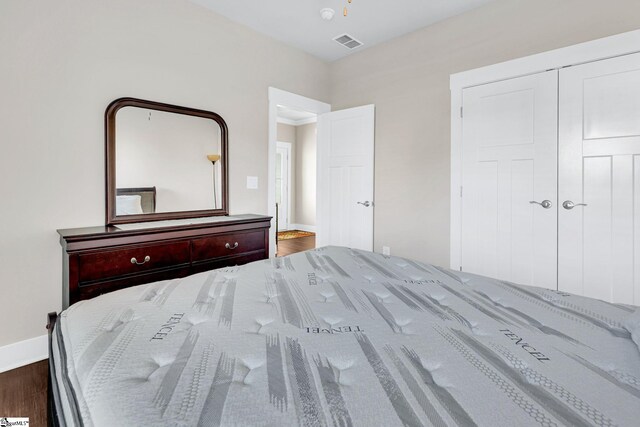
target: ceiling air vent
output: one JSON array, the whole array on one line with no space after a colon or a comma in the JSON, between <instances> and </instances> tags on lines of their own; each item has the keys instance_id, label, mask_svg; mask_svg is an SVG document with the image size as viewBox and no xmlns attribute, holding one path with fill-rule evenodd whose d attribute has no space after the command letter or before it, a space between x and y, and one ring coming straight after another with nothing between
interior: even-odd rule
<instances>
[{"instance_id":1,"label":"ceiling air vent","mask_svg":"<svg viewBox=\"0 0 640 427\"><path fill-rule=\"evenodd\" d=\"M354 49L362 45L363 43L355 39L347 34L343 34L334 38L335 41L344 46L350 49Z\"/></svg>"}]
</instances>

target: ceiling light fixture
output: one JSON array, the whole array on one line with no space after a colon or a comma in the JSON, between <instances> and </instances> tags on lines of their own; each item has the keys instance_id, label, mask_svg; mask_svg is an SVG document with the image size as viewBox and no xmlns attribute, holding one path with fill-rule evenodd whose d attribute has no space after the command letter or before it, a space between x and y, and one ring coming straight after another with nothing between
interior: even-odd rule
<instances>
[{"instance_id":1,"label":"ceiling light fixture","mask_svg":"<svg viewBox=\"0 0 640 427\"><path fill-rule=\"evenodd\" d=\"M324 8L320 10L320 15L323 20L328 21L332 20L333 16L334 16L335 12L333 9L329 8Z\"/></svg>"},{"instance_id":2,"label":"ceiling light fixture","mask_svg":"<svg viewBox=\"0 0 640 427\"><path fill-rule=\"evenodd\" d=\"M348 13L348 9L346 5L343 9L343 16L346 17L347 17ZM350 5L352 2L352 0L347 0Z\"/></svg>"}]
</instances>

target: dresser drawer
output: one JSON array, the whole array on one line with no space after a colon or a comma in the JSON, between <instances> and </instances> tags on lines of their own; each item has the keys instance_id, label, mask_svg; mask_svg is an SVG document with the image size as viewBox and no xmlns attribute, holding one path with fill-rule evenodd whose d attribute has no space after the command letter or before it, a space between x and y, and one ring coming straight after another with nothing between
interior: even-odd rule
<instances>
[{"instance_id":1,"label":"dresser drawer","mask_svg":"<svg viewBox=\"0 0 640 427\"><path fill-rule=\"evenodd\" d=\"M95 281L87 282L79 286L77 292L70 296L70 304L86 299L92 298L102 294L129 287L164 280L176 279L188 276L193 273L189 265L183 265L182 267L156 270L150 270L140 274L130 275L118 277L105 281Z\"/></svg>"},{"instance_id":2,"label":"dresser drawer","mask_svg":"<svg viewBox=\"0 0 640 427\"><path fill-rule=\"evenodd\" d=\"M186 265L190 264L190 247L189 240L177 242L133 247L129 246L118 249L109 250L79 255L78 262L79 283L106 279L149 271Z\"/></svg>"},{"instance_id":3,"label":"dresser drawer","mask_svg":"<svg viewBox=\"0 0 640 427\"><path fill-rule=\"evenodd\" d=\"M232 267L246 264L252 262L267 259L266 251L255 251L250 253L240 254L239 256L214 259L192 264L192 273L197 273L214 269L228 267Z\"/></svg>"},{"instance_id":4,"label":"dresser drawer","mask_svg":"<svg viewBox=\"0 0 640 427\"><path fill-rule=\"evenodd\" d=\"M264 230L239 233L230 233L195 239L192 242L192 261L197 262L206 261L214 258L234 256L244 253L256 251L265 251L265 232Z\"/></svg>"}]
</instances>

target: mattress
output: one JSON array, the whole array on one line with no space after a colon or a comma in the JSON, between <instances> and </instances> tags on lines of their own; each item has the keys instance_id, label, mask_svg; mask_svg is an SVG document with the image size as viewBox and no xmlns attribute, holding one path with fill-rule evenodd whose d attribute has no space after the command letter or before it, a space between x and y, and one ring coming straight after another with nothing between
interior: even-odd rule
<instances>
[{"instance_id":1,"label":"mattress","mask_svg":"<svg viewBox=\"0 0 640 427\"><path fill-rule=\"evenodd\" d=\"M638 309L540 288L530 287L439 268L410 260L340 247L326 247L286 257L261 261L239 267L219 269L181 279L133 287L77 303L60 314L53 337L55 376L61 398L61 422L68 425L287 426L423 426L537 426L571 425L630 426L640 423L640 350L632 338L638 336Z\"/></svg>"}]
</instances>

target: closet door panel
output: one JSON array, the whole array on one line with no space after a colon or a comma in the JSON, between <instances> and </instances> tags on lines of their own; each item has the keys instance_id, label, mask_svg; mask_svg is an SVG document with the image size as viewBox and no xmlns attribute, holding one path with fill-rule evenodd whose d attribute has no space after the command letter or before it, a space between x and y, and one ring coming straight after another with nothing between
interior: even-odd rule
<instances>
[{"instance_id":1,"label":"closet door panel","mask_svg":"<svg viewBox=\"0 0 640 427\"><path fill-rule=\"evenodd\" d=\"M463 113L462 270L516 282L556 288L557 271L557 71L553 71L465 89L463 93ZM553 205L547 208L529 202L550 200Z\"/></svg>"},{"instance_id":2,"label":"closet door panel","mask_svg":"<svg viewBox=\"0 0 640 427\"><path fill-rule=\"evenodd\" d=\"M535 265L530 261L535 259L534 245L519 244L518 242L535 242L534 227L534 209L514 209L511 219L511 240L516 243L511 245L512 260L511 265L511 276L510 280L516 283L524 283L530 281L535 275ZM535 186L535 162L530 160L512 160L511 165L511 195L512 203L517 206L527 206L530 200L529 196L534 194Z\"/></svg>"},{"instance_id":3,"label":"closet door panel","mask_svg":"<svg viewBox=\"0 0 640 427\"><path fill-rule=\"evenodd\" d=\"M621 284L623 286L612 286L612 301L633 303L635 290L634 281L634 273L636 269L634 265L636 255L634 245L634 202L637 197L637 188L634 189L634 176L638 174L634 169L634 156L628 155L612 157L612 207L611 211L612 235L612 282ZM640 210L635 210L636 215L640 215ZM640 246L636 247L640 253ZM635 219L640 221L640 217ZM640 275L640 270L636 271ZM639 268L640 264L636 264Z\"/></svg>"},{"instance_id":4,"label":"closet door panel","mask_svg":"<svg viewBox=\"0 0 640 427\"><path fill-rule=\"evenodd\" d=\"M586 205L559 209L559 289L569 292L619 303L640 304L640 242L638 229L640 225L640 210L638 182L640 149L640 53L562 69L560 73L559 112L559 193L560 203L567 201Z\"/></svg>"},{"instance_id":5,"label":"closet door panel","mask_svg":"<svg viewBox=\"0 0 640 427\"><path fill-rule=\"evenodd\" d=\"M611 264L602 262L601 260L611 260L612 250L611 245L607 244L611 239L612 226L611 217L612 190L611 186L612 158L604 156L600 157L588 157L584 159L583 167L584 199L590 201L590 209L585 211L583 216L584 238L584 259L595 261L584 265L584 276L592 279L585 281L583 290L580 294L587 294L592 297L609 300L608 290L598 284L609 282L612 272Z\"/></svg>"},{"instance_id":6,"label":"closet door panel","mask_svg":"<svg viewBox=\"0 0 640 427\"><path fill-rule=\"evenodd\" d=\"M619 137L625 137L640 135L640 122L637 117L640 112L640 106L637 101L640 97L640 87L638 83L640 79L640 70L634 69L617 70L612 67L619 66L625 67L623 63L628 62L627 58L621 57L589 64L583 67L597 69L605 74L586 76L583 81L584 105L584 115L583 128L585 140Z\"/></svg>"},{"instance_id":7,"label":"closet door panel","mask_svg":"<svg viewBox=\"0 0 640 427\"><path fill-rule=\"evenodd\" d=\"M472 230L475 232L471 242L474 246L471 250L477 254L477 272L480 274L489 275L498 271L498 262L497 255L499 246L498 223L499 208L498 187L499 164L495 161L483 161L478 164L476 169L478 180L475 188L477 215L475 219L478 223Z\"/></svg>"}]
</instances>

